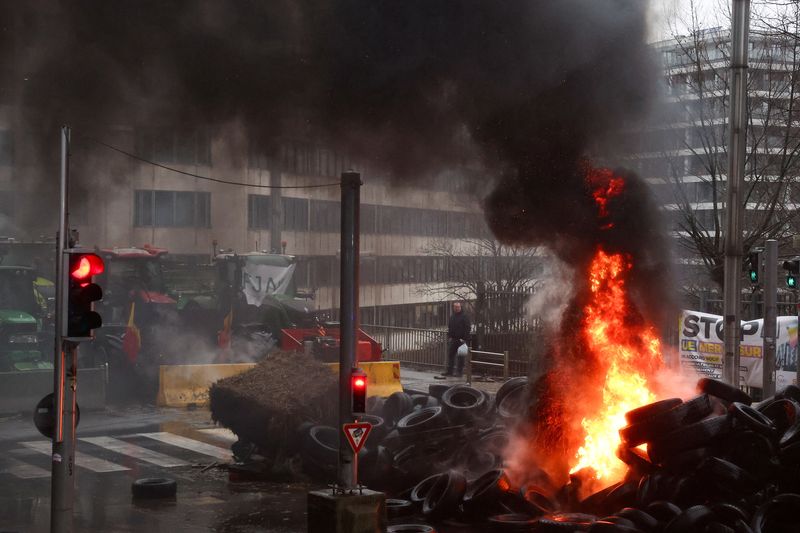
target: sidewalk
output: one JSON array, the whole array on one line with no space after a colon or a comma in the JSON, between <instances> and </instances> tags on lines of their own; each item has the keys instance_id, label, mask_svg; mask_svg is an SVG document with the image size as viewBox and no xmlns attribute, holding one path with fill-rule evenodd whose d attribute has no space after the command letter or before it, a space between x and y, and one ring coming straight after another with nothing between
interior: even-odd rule
<instances>
[{"instance_id":1,"label":"sidewalk","mask_svg":"<svg viewBox=\"0 0 800 533\"><path fill-rule=\"evenodd\" d=\"M444 384L449 385L466 384L464 377L458 378L452 377L448 377L444 379L435 379L435 376L439 376L441 372L417 370L408 368L401 363L401 383L404 389L409 390L427 393L430 384ZM481 381L479 376L474 375L472 386L480 390L484 390L490 393L496 393L503 383L502 378L488 378L494 381Z\"/></svg>"}]
</instances>

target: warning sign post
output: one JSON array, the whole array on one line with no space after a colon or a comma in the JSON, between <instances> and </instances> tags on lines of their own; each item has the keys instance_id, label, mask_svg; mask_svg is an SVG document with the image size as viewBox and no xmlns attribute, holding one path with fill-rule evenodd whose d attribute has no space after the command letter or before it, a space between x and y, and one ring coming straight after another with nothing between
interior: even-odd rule
<instances>
[{"instance_id":1,"label":"warning sign post","mask_svg":"<svg viewBox=\"0 0 800 533\"><path fill-rule=\"evenodd\" d=\"M354 454L353 461L353 479L356 485L358 485L358 454L363 447L371 430L372 426L370 423L362 422L355 422L343 425L343 430Z\"/></svg>"}]
</instances>

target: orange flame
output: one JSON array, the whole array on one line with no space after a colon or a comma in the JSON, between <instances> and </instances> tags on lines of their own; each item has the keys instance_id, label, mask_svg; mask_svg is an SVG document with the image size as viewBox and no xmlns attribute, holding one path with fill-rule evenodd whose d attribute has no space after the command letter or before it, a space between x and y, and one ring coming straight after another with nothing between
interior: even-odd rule
<instances>
[{"instance_id":1,"label":"orange flame","mask_svg":"<svg viewBox=\"0 0 800 533\"><path fill-rule=\"evenodd\" d=\"M581 425L585 432L584 442L576 454L576 462L570 474L589 466L593 470L596 479L606 481L610 484L624 478L626 465L615 456L620 443L619 430L626 425L624 413L655 400L655 395L649 390L647 379L662 363L660 342L654 327L639 318L627 293L625 283L627 275L633 266L631 257L618 253L610 255L599 247L589 267L589 301L583 309L582 333L589 355L597 364L600 375L605 374L602 391L602 406L590 416L583 419ZM609 217L609 200L623 193L625 182L608 169L588 168L586 178L598 208L598 222L603 230L614 226L605 220Z\"/></svg>"}]
</instances>

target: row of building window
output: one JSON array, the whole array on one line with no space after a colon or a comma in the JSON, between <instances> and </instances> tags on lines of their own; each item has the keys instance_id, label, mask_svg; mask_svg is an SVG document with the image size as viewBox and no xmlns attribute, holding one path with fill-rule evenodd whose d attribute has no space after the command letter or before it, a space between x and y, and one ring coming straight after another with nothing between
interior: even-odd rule
<instances>
[{"instance_id":1,"label":"row of building window","mask_svg":"<svg viewBox=\"0 0 800 533\"><path fill-rule=\"evenodd\" d=\"M207 228L211 226L211 194L207 192L179 191L145 190L136 190L134 200L134 225L138 227L186 227Z\"/></svg>"},{"instance_id":2,"label":"row of building window","mask_svg":"<svg viewBox=\"0 0 800 533\"><path fill-rule=\"evenodd\" d=\"M456 238L489 236L481 213L470 213L367 204L361 206L361 233L369 234L407 235ZM134 201L134 225L138 227L211 227L211 192L136 190ZM340 202L289 197L283 196L281 200L281 216L283 229L287 231L338 232L340 225ZM254 230L268 230L272 225L272 199L269 195L248 195L248 228Z\"/></svg>"},{"instance_id":3,"label":"row of building window","mask_svg":"<svg viewBox=\"0 0 800 533\"><path fill-rule=\"evenodd\" d=\"M420 284L431 284L457 281L464 278L464 265L471 262L467 269L472 279L472 273L484 272L483 277L488 279L489 273L496 270L501 272L516 271L512 267L515 262L525 261L523 267L529 267L530 272L524 273L532 279L542 275L543 267L541 262L532 263L529 257L458 257L414 256L380 256L378 257L362 257L360 267L360 282L365 285ZM334 256L305 256L299 261L295 275L298 285L314 288L336 286L340 283L339 259Z\"/></svg>"},{"instance_id":4,"label":"row of building window","mask_svg":"<svg viewBox=\"0 0 800 533\"><path fill-rule=\"evenodd\" d=\"M369 234L408 235L455 238L488 236L489 232L485 224L482 214L369 204L362 204L360 216L361 233ZM340 202L334 201L281 197L281 204L283 229L291 231L338 232L340 225ZM248 229L262 230L271 228L272 199L269 195L248 195Z\"/></svg>"}]
</instances>

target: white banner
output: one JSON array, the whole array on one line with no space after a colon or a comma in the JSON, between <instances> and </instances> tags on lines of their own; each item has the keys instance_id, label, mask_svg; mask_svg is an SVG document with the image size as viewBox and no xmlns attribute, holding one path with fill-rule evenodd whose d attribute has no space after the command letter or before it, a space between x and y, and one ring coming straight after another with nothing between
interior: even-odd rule
<instances>
[{"instance_id":1,"label":"white banner","mask_svg":"<svg viewBox=\"0 0 800 533\"><path fill-rule=\"evenodd\" d=\"M693 311L683 311L680 316L679 335L681 365L693 368L699 374L721 380L722 362L724 354L723 320L721 316ZM782 316L777 318L776 361L776 391L796 381L797 341L797 316ZM742 322L743 339L740 345L740 369L744 384L752 387L761 388L763 384L762 378L763 334L763 319Z\"/></svg>"},{"instance_id":2,"label":"white banner","mask_svg":"<svg viewBox=\"0 0 800 533\"><path fill-rule=\"evenodd\" d=\"M291 264L287 266L258 264L251 262L247 262L244 267L242 283L243 283L243 290L248 305L260 306L267 295L286 293L295 270L296 264Z\"/></svg>"}]
</instances>

